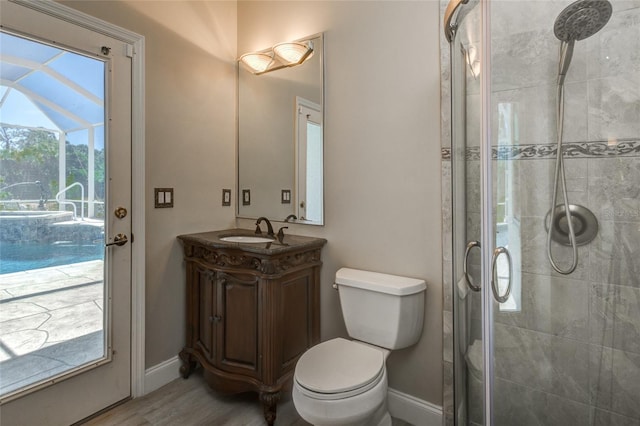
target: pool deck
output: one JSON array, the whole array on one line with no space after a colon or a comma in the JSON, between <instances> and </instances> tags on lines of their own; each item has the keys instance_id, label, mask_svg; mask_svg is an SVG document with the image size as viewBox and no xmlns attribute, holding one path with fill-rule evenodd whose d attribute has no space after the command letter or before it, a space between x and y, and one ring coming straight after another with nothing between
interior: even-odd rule
<instances>
[{"instance_id":1,"label":"pool deck","mask_svg":"<svg viewBox=\"0 0 640 426\"><path fill-rule=\"evenodd\" d=\"M86 363L103 355L103 261L96 260L79 263L0 275L0 394L4 394Z\"/></svg>"}]
</instances>

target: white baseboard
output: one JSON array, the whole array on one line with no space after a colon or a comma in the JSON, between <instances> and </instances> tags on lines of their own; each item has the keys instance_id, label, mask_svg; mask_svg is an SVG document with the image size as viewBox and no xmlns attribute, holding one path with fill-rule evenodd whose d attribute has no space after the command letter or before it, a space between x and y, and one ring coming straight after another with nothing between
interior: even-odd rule
<instances>
[{"instance_id":1,"label":"white baseboard","mask_svg":"<svg viewBox=\"0 0 640 426\"><path fill-rule=\"evenodd\" d=\"M145 395L159 388L180 377L179 369L181 365L181 362L178 356L176 356L165 361L150 368L145 371L144 390Z\"/></svg>"},{"instance_id":2,"label":"white baseboard","mask_svg":"<svg viewBox=\"0 0 640 426\"><path fill-rule=\"evenodd\" d=\"M423 400L414 397L391 388L389 388L387 400L388 404L388 408L391 416L417 426L442 426L443 422L443 418L442 407L433 404Z\"/></svg>"}]
</instances>

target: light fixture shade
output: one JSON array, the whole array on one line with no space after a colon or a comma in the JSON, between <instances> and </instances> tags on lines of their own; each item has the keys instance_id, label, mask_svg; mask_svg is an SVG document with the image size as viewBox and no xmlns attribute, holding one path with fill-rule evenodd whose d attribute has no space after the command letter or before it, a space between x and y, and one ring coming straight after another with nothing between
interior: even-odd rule
<instances>
[{"instance_id":1,"label":"light fixture shade","mask_svg":"<svg viewBox=\"0 0 640 426\"><path fill-rule=\"evenodd\" d=\"M278 57L284 64L289 65L300 64L310 57L313 53L313 45L309 42L304 43L298 42L286 42L277 44L273 48L273 50Z\"/></svg>"},{"instance_id":2,"label":"light fixture shade","mask_svg":"<svg viewBox=\"0 0 640 426\"><path fill-rule=\"evenodd\" d=\"M272 56L264 53L248 53L241 56L239 60L245 64L253 73L261 73L266 71L273 61Z\"/></svg>"}]
</instances>

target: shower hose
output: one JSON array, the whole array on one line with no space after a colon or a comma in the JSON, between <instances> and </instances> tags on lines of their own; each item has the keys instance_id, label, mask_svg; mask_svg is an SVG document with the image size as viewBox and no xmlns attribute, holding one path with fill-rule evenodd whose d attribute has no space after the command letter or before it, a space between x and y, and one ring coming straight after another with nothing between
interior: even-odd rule
<instances>
[{"instance_id":1,"label":"shower hose","mask_svg":"<svg viewBox=\"0 0 640 426\"><path fill-rule=\"evenodd\" d=\"M573 41L567 43L563 41L560 50L560 67L557 88L557 143L555 173L553 188L553 192L547 237L547 255L551 265L559 273L565 275L571 274L577 267L578 259L577 246L574 228L570 210L564 166L562 147L564 116L564 79L568 69L573 49ZM554 219L557 206L556 203L558 188L558 180L561 183L563 202L569 233L569 240L572 251L572 261L571 266L567 269L562 269L556 262L553 257L551 246L552 234L554 231Z\"/></svg>"}]
</instances>

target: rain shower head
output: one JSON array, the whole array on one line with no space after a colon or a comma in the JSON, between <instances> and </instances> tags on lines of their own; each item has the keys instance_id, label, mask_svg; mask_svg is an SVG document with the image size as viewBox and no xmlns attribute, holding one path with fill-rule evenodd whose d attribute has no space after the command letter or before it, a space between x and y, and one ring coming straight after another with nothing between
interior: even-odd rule
<instances>
[{"instance_id":1,"label":"rain shower head","mask_svg":"<svg viewBox=\"0 0 640 426\"><path fill-rule=\"evenodd\" d=\"M612 13L612 6L610 2L606 0L578 0L571 4L562 11L556 19L554 26L554 33L559 40L566 42L576 41L584 39L591 36L604 27L610 18Z\"/></svg>"}]
</instances>

